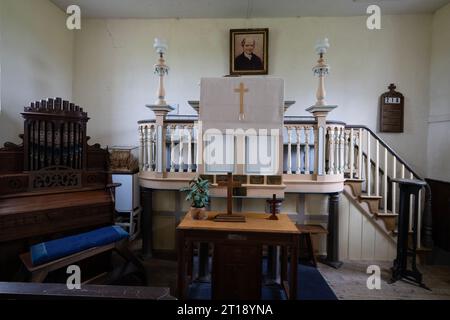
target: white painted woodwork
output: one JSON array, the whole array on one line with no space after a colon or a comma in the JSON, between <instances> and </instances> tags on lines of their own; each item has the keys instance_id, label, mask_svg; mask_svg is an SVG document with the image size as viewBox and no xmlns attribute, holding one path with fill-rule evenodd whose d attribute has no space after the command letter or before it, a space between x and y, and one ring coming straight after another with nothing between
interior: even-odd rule
<instances>
[{"instance_id":1,"label":"white painted woodwork","mask_svg":"<svg viewBox=\"0 0 450 320\"><path fill-rule=\"evenodd\" d=\"M184 172L184 159L183 154L184 144L185 128L184 126L180 126L182 127L178 128L179 142L179 158L178 162L179 168L178 172Z\"/></svg>"},{"instance_id":2,"label":"white painted woodwork","mask_svg":"<svg viewBox=\"0 0 450 320\"><path fill-rule=\"evenodd\" d=\"M141 126L138 127L139 141L140 148L139 153L139 167L141 171L144 171L144 165L145 161L144 156L144 152L146 149L144 145L144 140L143 127Z\"/></svg>"},{"instance_id":3,"label":"white painted woodwork","mask_svg":"<svg viewBox=\"0 0 450 320\"><path fill-rule=\"evenodd\" d=\"M344 137L344 172L350 169L350 131L344 129L345 136Z\"/></svg>"},{"instance_id":4,"label":"white painted woodwork","mask_svg":"<svg viewBox=\"0 0 450 320\"><path fill-rule=\"evenodd\" d=\"M368 261L391 261L395 258L396 252L396 246L395 241L391 238L383 231L375 225L376 220L366 217L348 198L344 193L340 196L339 211L339 256L341 260Z\"/></svg>"},{"instance_id":5,"label":"white painted woodwork","mask_svg":"<svg viewBox=\"0 0 450 320\"><path fill-rule=\"evenodd\" d=\"M340 159L339 174L343 174L345 169L345 129L346 128L342 127L340 129L340 150L339 148Z\"/></svg>"},{"instance_id":6,"label":"white painted woodwork","mask_svg":"<svg viewBox=\"0 0 450 320\"><path fill-rule=\"evenodd\" d=\"M397 187L396 183L392 182L392 213L396 213L396 189ZM392 177L393 179L396 178L396 158L393 154L392 167Z\"/></svg>"},{"instance_id":7,"label":"white painted woodwork","mask_svg":"<svg viewBox=\"0 0 450 320\"><path fill-rule=\"evenodd\" d=\"M350 164L349 162L350 170L350 179L353 179L354 173L354 129L352 129L354 128L350 129Z\"/></svg>"},{"instance_id":8,"label":"white painted woodwork","mask_svg":"<svg viewBox=\"0 0 450 320\"><path fill-rule=\"evenodd\" d=\"M384 213L387 213L388 201L388 156L388 149L386 148L384 148L385 152L384 153L384 166L383 185L383 195L384 209Z\"/></svg>"},{"instance_id":9,"label":"white painted woodwork","mask_svg":"<svg viewBox=\"0 0 450 320\"><path fill-rule=\"evenodd\" d=\"M305 162L304 160L305 166L305 174L310 174L310 146L309 148L310 140L310 127L304 127L305 141Z\"/></svg>"},{"instance_id":10,"label":"white painted woodwork","mask_svg":"<svg viewBox=\"0 0 450 320\"><path fill-rule=\"evenodd\" d=\"M422 190L420 190L418 194L418 207L417 209L418 213L417 238L417 248L421 248L421 234L422 216L422 211L421 207L422 201Z\"/></svg>"},{"instance_id":11,"label":"white painted woodwork","mask_svg":"<svg viewBox=\"0 0 450 320\"><path fill-rule=\"evenodd\" d=\"M370 137L371 135L369 131L366 131L367 137L367 147L366 170L366 188L367 196L370 196L371 194L371 152Z\"/></svg>"},{"instance_id":12,"label":"white painted woodwork","mask_svg":"<svg viewBox=\"0 0 450 320\"><path fill-rule=\"evenodd\" d=\"M378 196L380 195L380 181L379 183L380 174L379 170L380 166L379 151L379 142L380 141L376 140L376 152L375 177L375 195Z\"/></svg>"},{"instance_id":13,"label":"white painted woodwork","mask_svg":"<svg viewBox=\"0 0 450 320\"><path fill-rule=\"evenodd\" d=\"M334 167L335 167L334 163L334 159L335 151L334 152L335 140L334 127L330 127L328 128L329 144L329 163L328 174L334 174Z\"/></svg>"},{"instance_id":14,"label":"white painted woodwork","mask_svg":"<svg viewBox=\"0 0 450 320\"><path fill-rule=\"evenodd\" d=\"M176 127L177 126L174 125L170 126L170 152L171 156L170 161L170 172L175 172L175 135Z\"/></svg>"},{"instance_id":15,"label":"white painted woodwork","mask_svg":"<svg viewBox=\"0 0 450 320\"><path fill-rule=\"evenodd\" d=\"M411 194L409 201L410 199L409 208L410 217L409 220L409 231L411 232L413 229L413 224L414 204L414 200L415 200L413 196ZM402 163L402 177L404 177L404 166ZM414 174L410 173L410 179L413 179L413 175ZM419 210L418 212L420 212Z\"/></svg>"},{"instance_id":16,"label":"white painted woodwork","mask_svg":"<svg viewBox=\"0 0 450 320\"><path fill-rule=\"evenodd\" d=\"M296 174L301 174L301 133L302 127L297 127L295 128L297 140L297 154L296 152L297 158L297 169Z\"/></svg>"},{"instance_id":17,"label":"white painted woodwork","mask_svg":"<svg viewBox=\"0 0 450 320\"><path fill-rule=\"evenodd\" d=\"M360 127L358 134L358 178L361 179L362 179L362 166L363 162L362 155L362 146L363 148L362 140L363 142L362 132L363 132L361 128Z\"/></svg>"},{"instance_id":18,"label":"white painted woodwork","mask_svg":"<svg viewBox=\"0 0 450 320\"><path fill-rule=\"evenodd\" d=\"M287 168L287 173L290 174L292 173L292 139L291 135L292 133L292 128L290 127L287 128L288 138L288 151Z\"/></svg>"},{"instance_id":19,"label":"white painted woodwork","mask_svg":"<svg viewBox=\"0 0 450 320\"><path fill-rule=\"evenodd\" d=\"M193 158L192 151L192 144L193 128L192 126L188 126L187 130L188 136L188 141L187 162L187 172L192 172L192 156Z\"/></svg>"}]
</instances>

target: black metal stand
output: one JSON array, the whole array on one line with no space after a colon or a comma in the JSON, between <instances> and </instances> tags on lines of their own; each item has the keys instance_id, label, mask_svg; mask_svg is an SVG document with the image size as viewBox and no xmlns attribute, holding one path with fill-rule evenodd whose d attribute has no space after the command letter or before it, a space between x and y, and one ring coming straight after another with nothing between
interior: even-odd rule
<instances>
[{"instance_id":1,"label":"black metal stand","mask_svg":"<svg viewBox=\"0 0 450 320\"><path fill-rule=\"evenodd\" d=\"M418 220L418 196L419 192L426 184L425 182L420 180L398 179L392 179L392 181L399 184L400 190L400 197L397 244L397 256L393 263L391 284L403 278L414 282L424 288L429 290L422 281L422 275L417 268L416 263L417 236ZM410 203L411 195L414 195L415 202L412 216L413 218L412 233L412 248L409 247ZM411 257L411 269L408 269L408 258Z\"/></svg>"}]
</instances>

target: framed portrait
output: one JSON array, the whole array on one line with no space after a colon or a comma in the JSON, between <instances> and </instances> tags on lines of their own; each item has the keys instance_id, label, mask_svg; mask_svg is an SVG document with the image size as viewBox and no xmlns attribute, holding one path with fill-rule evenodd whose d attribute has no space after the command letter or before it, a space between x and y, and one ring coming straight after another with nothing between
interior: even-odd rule
<instances>
[{"instance_id":1,"label":"framed portrait","mask_svg":"<svg viewBox=\"0 0 450 320\"><path fill-rule=\"evenodd\" d=\"M230 75L264 75L268 74L268 36L269 32L268 28L263 28L259 29L230 29Z\"/></svg>"}]
</instances>

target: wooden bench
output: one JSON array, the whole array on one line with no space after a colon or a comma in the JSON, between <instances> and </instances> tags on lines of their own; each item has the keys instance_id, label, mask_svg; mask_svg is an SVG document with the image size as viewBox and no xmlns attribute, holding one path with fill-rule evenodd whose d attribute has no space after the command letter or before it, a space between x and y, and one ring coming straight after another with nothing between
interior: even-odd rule
<instances>
[{"instance_id":1,"label":"wooden bench","mask_svg":"<svg viewBox=\"0 0 450 320\"><path fill-rule=\"evenodd\" d=\"M40 299L47 300L62 299L66 300L77 299L75 300L84 299L119 300L176 300L170 293L170 289L163 287L122 286L88 285L83 285L82 290L69 290L65 284L31 283L5 282L0 282L0 299L14 299L18 300L23 299Z\"/></svg>"},{"instance_id":2,"label":"wooden bench","mask_svg":"<svg viewBox=\"0 0 450 320\"><path fill-rule=\"evenodd\" d=\"M31 282L42 283L48 275L48 273L56 270L76 263L87 258L97 255L101 253L113 250L115 251L127 261L127 266L131 261L145 276L145 271L142 264L128 248L128 239L124 239L115 243L111 243L103 246L95 247L64 257L39 265L35 266L32 264L30 251L20 255L20 258L26 268L31 274ZM84 282L83 284L91 283L99 277L95 277ZM125 267L121 269L125 271Z\"/></svg>"},{"instance_id":3,"label":"wooden bench","mask_svg":"<svg viewBox=\"0 0 450 320\"><path fill-rule=\"evenodd\" d=\"M297 224L297 229L299 230L300 234L300 243L299 248L301 248L302 241L306 246L306 248L309 261L311 261L315 268L316 266L317 268L317 261L314 252L314 247L312 242L311 235L323 234L327 234L328 232L325 228L320 225L303 225Z\"/></svg>"}]
</instances>

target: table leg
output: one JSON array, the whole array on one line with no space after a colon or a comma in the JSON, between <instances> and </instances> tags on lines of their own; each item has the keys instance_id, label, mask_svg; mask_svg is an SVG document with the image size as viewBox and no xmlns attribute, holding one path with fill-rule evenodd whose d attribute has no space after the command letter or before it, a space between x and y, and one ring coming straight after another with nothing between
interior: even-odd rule
<instances>
[{"instance_id":1,"label":"table leg","mask_svg":"<svg viewBox=\"0 0 450 320\"><path fill-rule=\"evenodd\" d=\"M282 245L281 248L281 264L280 277L281 283L283 286L284 281L286 281L287 277L287 247L284 245Z\"/></svg>"},{"instance_id":2,"label":"table leg","mask_svg":"<svg viewBox=\"0 0 450 320\"><path fill-rule=\"evenodd\" d=\"M296 300L297 298L297 283L298 255L298 248L299 238L298 236L294 236L293 243L294 243L291 247L290 273L289 290L289 296L290 300Z\"/></svg>"},{"instance_id":3,"label":"table leg","mask_svg":"<svg viewBox=\"0 0 450 320\"><path fill-rule=\"evenodd\" d=\"M187 245L186 243L187 249L187 257L188 255L187 262L187 274L190 280L191 279L193 278L193 264L194 248L193 243L192 241L188 241Z\"/></svg>"}]
</instances>

